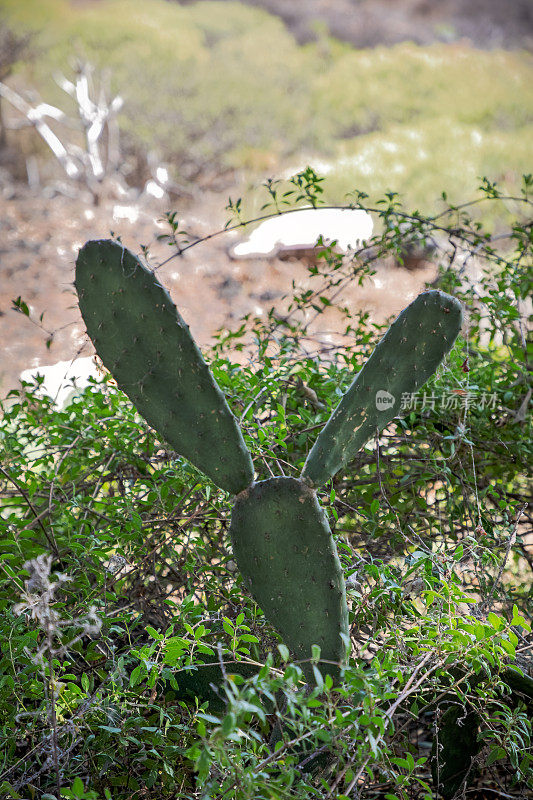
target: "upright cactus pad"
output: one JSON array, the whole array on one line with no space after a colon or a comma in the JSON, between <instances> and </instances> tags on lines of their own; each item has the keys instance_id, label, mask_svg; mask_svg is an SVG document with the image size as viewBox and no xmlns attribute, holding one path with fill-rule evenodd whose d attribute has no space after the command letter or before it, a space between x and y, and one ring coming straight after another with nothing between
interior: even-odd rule
<instances>
[{"instance_id":1,"label":"upright cactus pad","mask_svg":"<svg viewBox=\"0 0 533 800\"><path fill-rule=\"evenodd\" d=\"M451 348L461 328L462 320L462 306L456 299L438 290L432 290L421 294L401 313L378 344L367 362L358 374L316 441L304 466L301 478L311 486L321 486L351 460L368 439L388 424L400 411L403 395L416 392L435 371L445 355Z\"/></svg>"},{"instance_id":2,"label":"upright cactus pad","mask_svg":"<svg viewBox=\"0 0 533 800\"><path fill-rule=\"evenodd\" d=\"M311 658L311 645L320 645L322 659L339 663L345 660L345 647L340 634L348 634L348 616L343 575L336 548L325 513L320 507L314 491L298 479L279 477L255 483L237 497L231 521L230 533L238 566L259 605L297 658L306 659ZM324 670L336 674L336 667L328 665Z\"/></svg>"},{"instance_id":3,"label":"upright cactus pad","mask_svg":"<svg viewBox=\"0 0 533 800\"><path fill-rule=\"evenodd\" d=\"M78 293L80 308L90 337L102 361L142 415L180 455L184 456L222 488L231 493L239 493L253 481L253 465L237 422L192 337L188 328L168 294L155 277L134 255L117 243L109 240L89 241L80 251L77 261L75 285Z\"/></svg>"}]
</instances>

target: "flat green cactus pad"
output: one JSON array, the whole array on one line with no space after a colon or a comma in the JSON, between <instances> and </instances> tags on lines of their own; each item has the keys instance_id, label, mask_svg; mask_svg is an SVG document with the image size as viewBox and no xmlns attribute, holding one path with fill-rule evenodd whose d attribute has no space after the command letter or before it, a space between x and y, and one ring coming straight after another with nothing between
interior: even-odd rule
<instances>
[{"instance_id":1,"label":"flat green cactus pad","mask_svg":"<svg viewBox=\"0 0 533 800\"><path fill-rule=\"evenodd\" d=\"M186 325L167 292L140 260L118 243L109 240L89 241L80 251L77 261L75 285L78 293L80 308L90 337L102 361L148 423L156 429L175 450L210 477L218 486L232 493L240 492L253 481L253 465L238 425Z\"/></svg>"},{"instance_id":2,"label":"flat green cactus pad","mask_svg":"<svg viewBox=\"0 0 533 800\"><path fill-rule=\"evenodd\" d=\"M256 483L237 497L231 521L230 532L237 563L254 597L268 619L279 631L296 658L307 659L311 657L311 646L316 643L321 649L321 659L341 663L345 657L345 647L340 634L348 635L348 617L344 579L336 548L324 510L320 506L313 490L296 478L278 477ZM323 671L336 675L339 669L325 664ZM310 674L309 665L303 666L306 674Z\"/></svg>"},{"instance_id":3,"label":"flat green cactus pad","mask_svg":"<svg viewBox=\"0 0 533 800\"><path fill-rule=\"evenodd\" d=\"M453 345L462 325L462 306L456 299L438 290L433 290L420 294L395 320L347 391L310 451L302 473L302 479L313 487L322 485L351 460L365 443L379 430L386 426L400 411L403 396L417 391L435 371L443 358Z\"/></svg>"}]
</instances>

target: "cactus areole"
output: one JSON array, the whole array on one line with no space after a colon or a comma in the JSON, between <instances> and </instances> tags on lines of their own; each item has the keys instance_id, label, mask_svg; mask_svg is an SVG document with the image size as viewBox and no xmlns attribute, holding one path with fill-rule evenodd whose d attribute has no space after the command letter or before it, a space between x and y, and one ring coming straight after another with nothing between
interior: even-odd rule
<instances>
[{"instance_id":1,"label":"cactus areole","mask_svg":"<svg viewBox=\"0 0 533 800\"><path fill-rule=\"evenodd\" d=\"M206 474L216 485L237 496L229 531L238 567L256 600L296 657L305 661L311 657L313 644L319 645L327 671L336 676L347 655L348 613L343 572L327 519L313 488L321 485L347 464L377 429L382 429L399 411L403 394L414 392L426 382L452 346L461 327L462 309L457 300L439 291L424 292L400 314L351 385L312 448L300 478L279 477L254 483L253 465L238 424L174 303L151 271L139 259L115 241L89 241L78 253L75 282L81 312L99 357L148 423L178 452ZM303 665L306 676L313 675L308 663Z\"/></svg>"}]
</instances>

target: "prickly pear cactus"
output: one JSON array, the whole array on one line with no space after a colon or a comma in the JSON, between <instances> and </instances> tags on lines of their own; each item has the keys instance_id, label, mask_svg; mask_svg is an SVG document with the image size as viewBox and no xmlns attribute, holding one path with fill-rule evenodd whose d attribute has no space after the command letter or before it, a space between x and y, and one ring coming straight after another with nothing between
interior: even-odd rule
<instances>
[{"instance_id":1,"label":"prickly pear cactus","mask_svg":"<svg viewBox=\"0 0 533 800\"><path fill-rule=\"evenodd\" d=\"M76 267L76 286L82 315L99 356L143 416L180 453L211 478L218 486L237 495L230 532L237 563L250 589L269 620L277 628L296 657L309 660L313 643L319 645L328 672L336 675L345 660L348 625L345 585L334 540L313 488L322 484L347 463L376 429L385 426L399 410L402 392L414 392L428 379L453 344L461 326L461 306L456 300L438 291L421 294L396 320L355 380L311 450L300 479L281 477L254 483L252 462L238 425L186 325L164 288L138 258L114 241L90 241L80 250ZM375 403L381 391L385 403Z\"/></svg>"},{"instance_id":2,"label":"prickly pear cactus","mask_svg":"<svg viewBox=\"0 0 533 800\"><path fill-rule=\"evenodd\" d=\"M77 260L75 284L79 299L79 305L90 337L101 360L142 415L178 452L211 478L214 483L229 492L236 493L247 487L253 479L253 466L240 429L185 323L166 291L141 261L118 243L104 240L89 242L81 249Z\"/></svg>"},{"instance_id":3,"label":"prickly pear cactus","mask_svg":"<svg viewBox=\"0 0 533 800\"><path fill-rule=\"evenodd\" d=\"M350 461L366 442L379 430L386 426L400 411L403 393L415 393L432 375L454 343L462 324L462 306L456 299L438 290L433 290L421 294L400 314L379 343L347 391L313 446L303 469L302 478L312 486L321 486Z\"/></svg>"}]
</instances>

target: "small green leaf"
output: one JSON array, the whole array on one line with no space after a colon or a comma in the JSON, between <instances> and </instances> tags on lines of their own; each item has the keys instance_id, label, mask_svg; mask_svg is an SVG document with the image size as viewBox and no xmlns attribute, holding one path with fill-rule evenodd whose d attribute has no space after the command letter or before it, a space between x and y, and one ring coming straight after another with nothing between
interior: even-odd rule
<instances>
[{"instance_id":1,"label":"small green leaf","mask_svg":"<svg viewBox=\"0 0 533 800\"><path fill-rule=\"evenodd\" d=\"M511 622L511 625L515 626L519 626L523 628L529 632L531 629L530 623L522 616L520 614L516 605L513 605L513 614Z\"/></svg>"},{"instance_id":2,"label":"small green leaf","mask_svg":"<svg viewBox=\"0 0 533 800\"><path fill-rule=\"evenodd\" d=\"M377 741L373 734L369 731L367 733L368 740L374 757L378 757L378 750Z\"/></svg>"},{"instance_id":3,"label":"small green leaf","mask_svg":"<svg viewBox=\"0 0 533 800\"><path fill-rule=\"evenodd\" d=\"M516 649L514 645L509 641L505 639L502 639L500 643L501 643L502 648L504 649L506 653L514 657L516 654Z\"/></svg>"},{"instance_id":4,"label":"small green leaf","mask_svg":"<svg viewBox=\"0 0 533 800\"><path fill-rule=\"evenodd\" d=\"M283 662L284 662L288 661L290 656L288 648L283 644L278 644L278 650L281 656Z\"/></svg>"},{"instance_id":5,"label":"small green leaf","mask_svg":"<svg viewBox=\"0 0 533 800\"><path fill-rule=\"evenodd\" d=\"M497 631L502 630L506 625L505 621L492 612L488 612L487 619L491 626Z\"/></svg>"},{"instance_id":6,"label":"small green leaf","mask_svg":"<svg viewBox=\"0 0 533 800\"><path fill-rule=\"evenodd\" d=\"M156 641L160 641L164 639L164 637L157 631L152 627L150 626L146 626L146 630L152 638L156 640Z\"/></svg>"},{"instance_id":7,"label":"small green leaf","mask_svg":"<svg viewBox=\"0 0 533 800\"><path fill-rule=\"evenodd\" d=\"M235 728L236 724L236 718L234 713L230 711L224 718L221 727L221 731L224 736L228 736Z\"/></svg>"},{"instance_id":8,"label":"small green leaf","mask_svg":"<svg viewBox=\"0 0 533 800\"><path fill-rule=\"evenodd\" d=\"M313 663L312 668L313 672L316 683L319 690L320 691L322 691L324 683L322 674L321 673L319 669Z\"/></svg>"},{"instance_id":9,"label":"small green leaf","mask_svg":"<svg viewBox=\"0 0 533 800\"><path fill-rule=\"evenodd\" d=\"M28 317L30 316L30 312L28 306L25 301L22 300L21 296L19 296L14 300L12 300L13 305L14 309L18 311Z\"/></svg>"},{"instance_id":10,"label":"small green leaf","mask_svg":"<svg viewBox=\"0 0 533 800\"><path fill-rule=\"evenodd\" d=\"M134 668L130 676L129 684L130 688L135 687L142 679L142 667L143 666L139 665Z\"/></svg>"},{"instance_id":11,"label":"small green leaf","mask_svg":"<svg viewBox=\"0 0 533 800\"><path fill-rule=\"evenodd\" d=\"M406 769L409 769L409 765L408 761L404 758L398 757L394 757L390 759L392 763L393 763L399 767Z\"/></svg>"},{"instance_id":12,"label":"small green leaf","mask_svg":"<svg viewBox=\"0 0 533 800\"><path fill-rule=\"evenodd\" d=\"M490 766L492 764L499 760L506 758L506 751L500 747L496 747L492 749L487 757L486 764Z\"/></svg>"},{"instance_id":13,"label":"small green leaf","mask_svg":"<svg viewBox=\"0 0 533 800\"><path fill-rule=\"evenodd\" d=\"M208 750L204 748L201 752L199 758L197 759L196 766L197 772L198 770L200 780L202 781L206 778L208 774L211 761Z\"/></svg>"}]
</instances>

